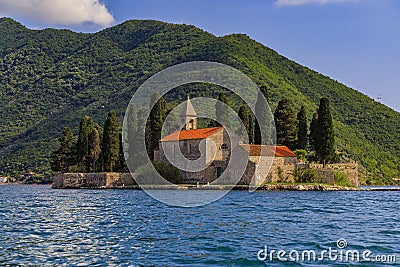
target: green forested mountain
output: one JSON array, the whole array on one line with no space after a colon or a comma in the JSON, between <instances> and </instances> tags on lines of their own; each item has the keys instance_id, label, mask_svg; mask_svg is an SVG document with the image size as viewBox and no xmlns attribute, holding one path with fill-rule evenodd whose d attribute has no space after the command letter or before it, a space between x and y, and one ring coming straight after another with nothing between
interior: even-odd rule
<instances>
[{"instance_id":1,"label":"green forested mountain","mask_svg":"<svg viewBox=\"0 0 400 267\"><path fill-rule=\"evenodd\" d=\"M241 70L258 84L267 86L269 102L273 109L283 97L291 100L296 112L304 105L310 120L322 96L331 99L333 117L335 121L337 146L338 150L362 165L370 180L389 183L400 174L400 114L366 96L331 79L298 64L241 34L216 37L193 26L172 24L155 21L129 21L94 34L75 33L67 30L30 30L12 19L4 18L0 20L0 99L1 103L0 152L0 175L14 172L45 171L49 169L49 157L56 145L56 139L61 133L64 126L74 127L77 132L80 119L83 115L93 116L96 121L104 121L109 110L115 109L121 119L130 98L135 90L151 75L169 66L188 61L203 60L220 62ZM217 97L219 93L193 86L194 91L202 95L210 94Z\"/></svg>"}]
</instances>

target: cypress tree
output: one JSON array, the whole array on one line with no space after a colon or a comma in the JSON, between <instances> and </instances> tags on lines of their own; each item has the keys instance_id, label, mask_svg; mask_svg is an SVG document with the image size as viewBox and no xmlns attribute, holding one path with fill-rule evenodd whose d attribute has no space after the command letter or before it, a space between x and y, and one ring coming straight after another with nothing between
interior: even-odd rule
<instances>
[{"instance_id":1,"label":"cypress tree","mask_svg":"<svg viewBox=\"0 0 400 267\"><path fill-rule=\"evenodd\" d=\"M124 155L122 138L122 134L120 131L119 138L119 155L117 165L117 171L120 172L124 172L128 171L128 168L125 159Z\"/></svg>"},{"instance_id":2,"label":"cypress tree","mask_svg":"<svg viewBox=\"0 0 400 267\"><path fill-rule=\"evenodd\" d=\"M152 94L151 104L156 103L151 111L148 122L149 130L149 145L147 145L149 158L152 160L154 159L154 149L158 148L160 137L161 139L161 133L163 125L166 115L166 103L163 97L161 97L159 93Z\"/></svg>"},{"instance_id":3,"label":"cypress tree","mask_svg":"<svg viewBox=\"0 0 400 267\"><path fill-rule=\"evenodd\" d=\"M238 115L243 124L240 130L239 134L242 138L243 140L245 137L247 132L247 136L249 136L250 127L249 116L248 108L247 107L243 105L244 106L241 106L239 110Z\"/></svg>"},{"instance_id":4,"label":"cypress tree","mask_svg":"<svg viewBox=\"0 0 400 267\"><path fill-rule=\"evenodd\" d=\"M139 138L138 125L138 119L137 112L136 108L133 103L130 106L129 112L127 118L127 140L126 140L128 144L128 159L127 159L131 168L135 169L138 167L137 162L138 161L134 159L137 157L138 149L140 146L139 142L140 142Z\"/></svg>"},{"instance_id":5,"label":"cypress tree","mask_svg":"<svg viewBox=\"0 0 400 267\"><path fill-rule=\"evenodd\" d=\"M85 169L85 171L89 171L90 165L90 161L89 140L89 136L94 126L93 120L92 118L88 116L84 116L81 120L80 125L76 151L77 151L77 160L78 166L79 166Z\"/></svg>"},{"instance_id":6,"label":"cypress tree","mask_svg":"<svg viewBox=\"0 0 400 267\"><path fill-rule=\"evenodd\" d=\"M309 150L311 151L315 151L315 139L317 127L318 121L318 109L317 112L314 113L312 119L310 126L309 141Z\"/></svg>"},{"instance_id":7,"label":"cypress tree","mask_svg":"<svg viewBox=\"0 0 400 267\"><path fill-rule=\"evenodd\" d=\"M266 100L267 98L267 86L261 86L260 91L257 98L255 109L256 115L255 119L254 134L254 144L271 144L271 139L269 135L271 134L271 129L272 119L269 115L268 110L268 104ZM266 140L262 140L262 134L260 133L264 133L267 135Z\"/></svg>"},{"instance_id":8,"label":"cypress tree","mask_svg":"<svg viewBox=\"0 0 400 267\"><path fill-rule=\"evenodd\" d=\"M119 135L118 124L115 111L111 110L108 114L107 118L104 125L103 138L103 151L104 171L113 171L116 164L119 158L119 145L120 147Z\"/></svg>"},{"instance_id":9,"label":"cypress tree","mask_svg":"<svg viewBox=\"0 0 400 267\"><path fill-rule=\"evenodd\" d=\"M103 151L102 153L103 147L103 129L97 122L96 124L95 122L94 127L97 131L99 135L100 145L100 151L96 164L96 169L93 171L102 172L104 171L103 164L104 163L103 156Z\"/></svg>"},{"instance_id":10,"label":"cypress tree","mask_svg":"<svg viewBox=\"0 0 400 267\"><path fill-rule=\"evenodd\" d=\"M274 115L275 119L277 139L277 144L285 145L291 149L294 149L296 143L297 131L297 122L296 115L291 106L291 102L287 99L282 99L279 103Z\"/></svg>"},{"instance_id":11,"label":"cypress tree","mask_svg":"<svg viewBox=\"0 0 400 267\"><path fill-rule=\"evenodd\" d=\"M96 162L98 161L100 155L101 149L101 145L100 147L101 141L100 136L98 131L95 126L93 128L89 136L89 157L90 169L91 171L95 171L97 170L96 166Z\"/></svg>"},{"instance_id":12,"label":"cypress tree","mask_svg":"<svg viewBox=\"0 0 400 267\"><path fill-rule=\"evenodd\" d=\"M63 135L59 139L59 147L52 155L52 159L51 166L53 171L62 172L67 172L69 167L75 164L76 160L75 159L75 139L71 130L68 126L63 129Z\"/></svg>"},{"instance_id":13,"label":"cypress tree","mask_svg":"<svg viewBox=\"0 0 400 267\"><path fill-rule=\"evenodd\" d=\"M318 159L324 164L334 159L335 153L334 148L335 142L333 121L330 109L330 104L329 99L323 97L320 101L318 116L318 120L316 133L315 140L315 148Z\"/></svg>"},{"instance_id":14,"label":"cypress tree","mask_svg":"<svg viewBox=\"0 0 400 267\"><path fill-rule=\"evenodd\" d=\"M253 112L249 112L248 116L249 124L248 130L249 144L254 144L254 136L255 124L254 122L255 120Z\"/></svg>"},{"instance_id":15,"label":"cypress tree","mask_svg":"<svg viewBox=\"0 0 400 267\"><path fill-rule=\"evenodd\" d=\"M297 123L298 127L297 140L297 149L304 150L306 150L308 146L308 133L307 118L306 111L304 106L302 106L298 114L297 115Z\"/></svg>"},{"instance_id":16,"label":"cypress tree","mask_svg":"<svg viewBox=\"0 0 400 267\"><path fill-rule=\"evenodd\" d=\"M126 164L128 164L130 171L134 171L140 166L145 165L149 156L150 133L150 121L144 116L142 114L146 113L146 108L137 109L132 103L127 117L128 139L123 141L128 143L128 147L126 148L128 152L128 156ZM143 146L143 137L146 145L145 149L148 151L142 150Z\"/></svg>"},{"instance_id":17,"label":"cypress tree","mask_svg":"<svg viewBox=\"0 0 400 267\"><path fill-rule=\"evenodd\" d=\"M152 149L152 137L151 122L149 117L145 125L145 139L147 154L148 158L153 159L154 152ZM146 159L147 161L147 158Z\"/></svg>"}]
</instances>

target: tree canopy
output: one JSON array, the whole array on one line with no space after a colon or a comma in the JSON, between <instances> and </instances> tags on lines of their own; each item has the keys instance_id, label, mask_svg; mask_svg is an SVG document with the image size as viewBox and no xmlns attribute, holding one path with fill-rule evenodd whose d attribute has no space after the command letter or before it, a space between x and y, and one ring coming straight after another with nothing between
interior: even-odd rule
<instances>
[{"instance_id":1,"label":"tree canopy","mask_svg":"<svg viewBox=\"0 0 400 267\"><path fill-rule=\"evenodd\" d=\"M335 142L333 120L330 108L330 101L326 98L321 98L318 113L318 120L316 129L315 134L315 148L317 155L318 159L325 164L326 163L334 161L335 155Z\"/></svg>"},{"instance_id":2,"label":"tree canopy","mask_svg":"<svg viewBox=\"0 0 400 267\"><path fill-rule=\"evenodd\" d=\"M293 109L292 110L292 105L289 99L284 98L279 102L274 115L276 128L277 142L278 145L284 145L292 149L294 149L296 145L297 135L297 122L296 115Z\"/></svg>"},{"instance_id":3,"label":"tree canopy","mask_svg":"<svg viewBox=\"0 0 400 267\"><path fill-rule=\"evenodd\" d=\"M301 106L301 108L297 115L297 131L298 129L297 136L297 149L302 150L307 150L308 148L308 133L307 116L306 111L304 106Z\"/></svg>"}]
</instances>

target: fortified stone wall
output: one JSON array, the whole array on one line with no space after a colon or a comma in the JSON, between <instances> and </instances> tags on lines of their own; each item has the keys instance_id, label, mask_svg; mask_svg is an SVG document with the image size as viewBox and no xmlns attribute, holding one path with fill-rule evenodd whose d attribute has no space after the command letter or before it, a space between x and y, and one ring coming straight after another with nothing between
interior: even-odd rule
<instances>
[{"instance_id":1,"label":"fortified stone wall","mask_svg":"<svg viewBox=\"0 0 400 267\"><path fill-rule=\"evenodd\" d=\"M319 183L328 184L334 185L335 184L334 175L334 171L330 170L322 169L316 169L316 171L318 175L318 181Z\"/></svg>"},{"instance_id":2,"label":"fortified stone wall","mask_svg":"<svg viewBox=\"0 0 400 267\"><path fill-rule=\"evenodd\" d=\"M53 179L53 183L52 187L55 188L84 188L88 187L88 182L87 175L82 173L68 173L64 174L61 174L57 176ZM98 185L98 187L103 186L100 182L96 185ZM102 178L100 174L99 173L99 178Z\"/></svg>"},{"instance_id":3,"label":"fortified stone wall","mask_svg":"<svg viewBox=\"0 0 400 267\"><path fill-rule=\"evenodd\" d=\"M347 177L350 182L354 185L358 187L359 185L359 167L358 163L335 164L326 164L325 167L321 164L313 164L315 163L308 165L311 169L320 170L328 170L334 173L335 172L340 172L346 174Z\"/></svg>"},{"instance_id":4,"label":"fortified stone wall","mask_svg":"<svg viewBox=\"0 0 400 267\"><path fill-rule=\"evenodd\" d=\"M295 164L292 163L293 160L289 160L283 157L263 157L267 162L267 164L271 164L270 169L264 168L257 168L258 173L256 175L256 184L268 183L285 182L294 182L294 178L292 174L295 169ZM242 184L249 184L253 178L254 173L256 169L257 164L260 164L259 156L250 156L249 163L245 172L240 182ZM260 161L264 164L266 162Z\"/></svg>"},{"instance_id":5,"label":"fortified stone wall","mask_svg":"<svg viewBox=\"0 0 400 267\"><path fill-rule=\"evenodd\" d=\"M135 181L130 173L69 173L65 174L61 174L53 178L53 188L117 188L135 185ZM305 166L317 171L320 183L330 184L334 184L334 172L340 172L345 173L350 181L356 186L359 186L358 173L358 164L331 164L324 166L321 164L312 164ZM257 184L264 182L294 182L294 178L292 174L296 165L289 163L285 163L285 158L275 158L270 170L268 174L259 174L257 180ZM222 161L217 161L212 165L210 165L207 169L200 172L193 176L193 173L185 173L188 177L182 177L186 183L198 183L205 184L214 181L216 177L216 167L221 167L224 171L226 167ZM238 184L251 184L256 167L256 163L250 160L243 176ZM230 181L220 181L225 183L230 184Z\"/></svg>"},{"instance_id":6,"label":"fortified stone wall","mask_svg":"<svg viewBox=\"0 0 400 267\"><path fill-rule=\"evenodd\" d=\"M295 165L283 157L276 157L274 160L269 173L267 177L266 182L270 182L274 183L279 182L294 182L293 172L295 169Z\"/></svg>"},{"instance_id":7,"label":"fortified stone wall","mask_svg":"<svg viewBox=\"0 0 400 267\"><path fill-rule=\"evenodd\" d=\"M253 178L255 172L256 166L257 165L253 162L249 160L245 171L238 184L245 185L250 184Z\"/></svg>"},{"instance_id":8,"label":"fortified stone wall","mask_svg":"<svg viewBox=\"0 0 400 267\"><path fill-rule=\"evenodd\" d=\"M108 188L130 186L136 184L131 174L129 173L67 173L65 174L60 174L53 178L53 188Z\"/></svg>"},{"instance_id":9,"label":"fortified stone wall","mask_svg":"<svg viewBox=\"0 0 400 267\"><path fill-rule=\"evenodd\" d=\"M84 181L86 177L86 186L84 187L92 188L105 187L107 184L107 177L108 175L104 173L99 174L95 173L88 173L84 174L79 174L77 175L82 175L82 181Z\"/></svg>"}]
</instances>

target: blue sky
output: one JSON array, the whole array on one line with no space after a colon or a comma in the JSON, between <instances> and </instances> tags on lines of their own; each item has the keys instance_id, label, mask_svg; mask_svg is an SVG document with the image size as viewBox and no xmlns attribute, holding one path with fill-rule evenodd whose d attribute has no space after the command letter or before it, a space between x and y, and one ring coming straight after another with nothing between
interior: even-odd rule
<instances>
[{"instance_id":1,"label":"blue sky","mask_svg":"<svg viewBox=\"0 0 400 267\"><path fill-rule=\"evenodd\" d=\"M234 33L245 33L255 40L272 48L285 56L337 80L374 98L382 95L384 103L400 112L400 1L396 0L234 0L227 1L219 0L126 0L68 0L0 0L0 16L12 17L32 28L54 27L61 28L68 28L78 31L92 32L131 19L154 19L170 22L192 24L218 36Z\"/></svg>"}]
</instances>

